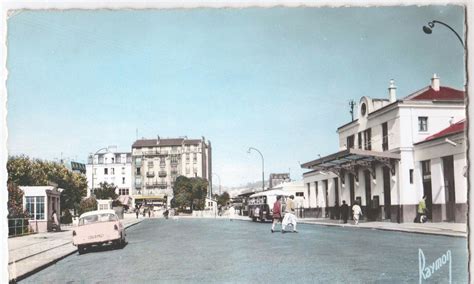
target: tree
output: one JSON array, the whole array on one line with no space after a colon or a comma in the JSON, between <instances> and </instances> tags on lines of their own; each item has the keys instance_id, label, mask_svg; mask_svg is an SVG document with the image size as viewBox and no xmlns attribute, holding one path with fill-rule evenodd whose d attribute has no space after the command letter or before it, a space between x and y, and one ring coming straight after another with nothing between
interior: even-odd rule
<instances>
[{"instance_id":1,"label":"tree","mask_svg":"<svg viewBox=\"0 0 474 284\"><path fill-rule=\"evenodd\" d=\"M8 182L16 186L42 186L50 184L50 182L56 183L58 187L64 189L61 193L61 207L63 210L70 209L77 211L81 199L86 195L87 185L87 180L82 174L75 173L68 169L63 165L58 163L29 158L29 157L23 155L9 157L7 164L8 178Z\"/></svg>"},{"instance_id":2,"label":"tree","mask_svg":"<svg viewBox=\"0 0 474 284\"><path fill-rule=\"evenodd\" d=\"M29 217L26 215L28 215L23 209L23 197L24 193L23 192L19 187L14 184L10 182L7 184L8 192L8 218L22 218Z\"/></svg>"},{"instance_id":3,"label":"tree","mask_svg":"<svg viewBox=\"0 0 474 284\"><path fill-rule=\"evenodd\" d=\"M218 205L222 206L226 206L229 200L230 200L230 197L228 193L229 192L225 192L223 193L219 196L217 197L217 201Z\"/></svg>"},{"instance_id":4,"label":"tree","mask_svg":"<svg viewBox=\"0 0 474 284\"><path fill-rule=\"evenodd\" d=\"M86 212L97 210L97 200L93 197L88 197L90 198L83 199L80 203L79 208L79 212L78 214L80 215Z\"/></svg>"},{"instance_id":5,"label":"tree","mask_svg":"<svg viewBox=\"0 0 474 284\"><path fill-rule=\"evenodd\" d=\"M193 210L200 210L204 209L205 205L205 199L207 195L207 191L208 183L205 179L199 178L188 178L184 176L179 176L176 180L174 184L173 192L174 194L173 203L177 208L183 209L189 206Z\"/></svg>"},{"instance_id":6,"label":"tree","mask_svg":"<svg viewBox=\"0 0 474 284\"><path fill-rule=\"evenodd\" d=\"M102 182L99 184L99 188L94 190L94 194L96 199L111 199L115 200L118 196L115 192L117 186L113 185L114 184L109 184L106 182Z\"/></svg>"}]
</instances>

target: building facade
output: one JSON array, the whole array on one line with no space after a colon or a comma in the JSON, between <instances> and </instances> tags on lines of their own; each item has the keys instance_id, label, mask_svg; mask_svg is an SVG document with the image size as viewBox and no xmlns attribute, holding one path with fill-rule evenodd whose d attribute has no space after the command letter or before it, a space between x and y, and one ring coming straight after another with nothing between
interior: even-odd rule
<instances>
[{"instance_id":1,"label":"building facade","mask_svg":"<svg viewBox=\"0 0 474 284\"><path fill-rule=\"evenodd\" d=\"M212 187L212 153L210 141L205 141L204 137L200 139L172 138L163 139L159 137L156 139L144 139L135 141L132 146L132 168L133 190L132 192L135 203L145 203L161 206L169 206L173 195L173 187L177 176L196 177L206 179L209 183L208 191L210 196L210 190Z\"/></svg>"},{"instance_id":2,"label":"building facade","mask_svg":"<svg viewBox=\"0 0 474 284\"><path fill-rule=\"evenodd\" d=\"M95 189L99 188L100 183L106 183L115 185L117 187L116 194L121 195L130 195L132 191L132 157L130 152L118 152L116 146L110 146L102 152L93 154L90 155L86 167L86 174L88 185L87 197L90 197Z\"/></svg>"},{"instance_id":3,"label":"building facade","mask_svg":"<svg viewBox=\"0 0 474 284\"><path fill-rule=\"evenodd\" d=\"M269 177L269 188L271 189L280 184L284 182L286 182L290 181L290 174L288 173L271 173Z\"/></svg>"},{"instance_id":4,"label":"building facade","mask_svg":"<svg viewBox=\"0 0 474 284\"><path fill-rule=\"evenodd\" d=\"M22 186L18 187L23 191L23 208L28 214L30 219L29 222L30 229L35 232L46 232L51 230L53 222L52 217L53 210L56 210L59 217L61 212L60 203L60 195L63 189L52 186Z\"/></svg>"},{"instance_id":5,"label":"building facade","mask_svg":"<svg viewBox=\"0 0 474 284\"><path fill-rule=\"evenodd\" d=\"M420 182L422 168L439 171L439 167L435 169L433 164L422 163L424 158L437 161L443 157L443 152L436 152L437 158L417 152L421 148L429 146L415 146L421 142L448 127L455 122L465 118L464 92L447 87L440 86L440 79L434 74L430 85L400 100L396 98L396 87L391 80L387 99L375 99L365 96L360 99L357 119L338 128L339 140L339 152L303 164L301 168L312 169L303 175L309 202L307 212L316 216L337 218L339 214L338 209L344 199L350 206L357 200L369 220L390 220L394 222L412 222L415 217L417 204L424 194L431 192L431 196L428 196L427 203L432 204L432 190L426 189L432 181ZM433 221L457 220L438 218L444 214L440 206L433 206L432 213ZM467 186L462 187L463 182L459 182L458 202L465 203L467 196ZM465 205L460 204L457 208L458 215L465 215ZM444 199L437 198L435 202L441 203ZM465 219L458 217L460 221Z\"/></svg>"}]
</instances>

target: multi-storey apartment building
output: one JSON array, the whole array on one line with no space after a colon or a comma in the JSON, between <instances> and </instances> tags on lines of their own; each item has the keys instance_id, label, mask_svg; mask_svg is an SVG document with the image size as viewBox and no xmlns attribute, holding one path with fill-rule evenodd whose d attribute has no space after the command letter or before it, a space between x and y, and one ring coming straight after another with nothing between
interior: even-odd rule
<instances>
[{"instance_id":1,"label":"multi-storey apartment building","mask_svg":"<svg viewBox=\"0 0 474 284\"><path fill-rule=\"evenodd\" d=\"M131 195L132 186L132 179L131 175L132 171L132 158L130 152L117 152L117 148L114 146L110 146L102 152L89 155L88 163L86 166L86 174L88 185L87 197L92 196L94 189L98 188L100 183L105 182L117 186L116 194L121 195Z\"/></svg>"},{"instance_id":2,"label":"multi-storey apartment building","mask_svg":"<svg viewBox=\"0 0 474 284\"><path fill-rule=\"evenodd\" d=\"M210 141L205 141L204 136L202 139L170 138L163 139L159 137L156 139L143 139L135 141L132 146L132 159L133 197L136 203L141 203L147 200L147 204L164 205L168 206L172 198L174 182L178 176L195 177L200 177L209 181L209 191L212 187L212 154Z\"/></svg>"},{"instance_id":3,"label":"multi-storey apartment building","mask_svg":"<svg viewBox=\"0 0 474 284\"><path fill-rule=\"evenodd\" d=\"M358 118L338 128L339 140L339 152L302 164L302 168L312 169L303 175L306 188L306 195L309 202L305 212L317 216L330 217L338 215L338 208L344 199L349 204L353 204L356 199L360 203L368 218L375 220L386 219L398 222L412 222L416 214L416 206L424 194L427 198L426 202L433 221L456 221L465 222L466 216L467 187L465 179L458 182L456 187L451 186L449 191L444 189L444 181L455 180L449 177L442 177L440 182L432 185L431 172L442 175L453 173L453 167L462 169L466 163L464 146L460 145L456 151L444 152L435 152L427 150L433 142L428 143L432 136L448 128L453 124L465 118L464 92L447 87L440 86L440 80L435 74L431 80L431 85L409 95L401 100L396 98L396 88L392 79L389 88L389 99L375 99L365 96L360 99L358 114ZM446 205L446 200L451 200L451 205ZM456 154L453 164L452 152ZM432 159L437 163L429 163ZM453 201L454 192L456 197Z\"/></svg>"}]
</instances>

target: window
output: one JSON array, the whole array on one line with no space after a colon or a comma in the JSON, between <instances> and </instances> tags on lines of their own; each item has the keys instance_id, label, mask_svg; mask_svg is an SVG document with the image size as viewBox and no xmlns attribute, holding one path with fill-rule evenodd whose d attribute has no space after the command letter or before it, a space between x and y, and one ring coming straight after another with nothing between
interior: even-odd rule
<instances>
[{"instance_id":1,"label":"window","mask_svg":"<svg viewBox=\"0 0 474 284\"><path fill-rule=\"evenodd\" d=\"M129 189L127 188L123 188L119 189L119 195L129 195Z\"/></svg>"},{"instance_id":2,"label":"window","mask_svg":"<svg viewBox=\"0 0 474 284\"><path fill-rule=\"evenodd\" d=\"M419 130L420 132L424 132L428 131L428 117L418 117L418 122Z\"/></svg>"},{"instance_id":3,"label":"window","mask_svg":"<svg viewBox=\"0 0 474 284\"><path fill-rule=\"evenodd\" d=\"M426 160L421 162L422 166L422 175L423 181L431 180L431 165L430 160Z\"/></svg>"},{"instance_id":4,"label":"window","mask_svg":"<svg viewBox=\"0 0 474 284\"><path fill-rule=\"evenodd\" d=\"M371 150L371 130L370 128L368 129L363 132L364 136L364 150Z\"/></svg>"},{"instance_id":5,"label":"window","mask_svg":"<svg viewBox=\"0 0 474 284\"><path fill-rule=\"evenodd\" d=\"M411 169L409 171L409 176L410 184L413 184L413 175L414 171L415 170Z\"/></svg>"},{"instance_id":6,"label":"window","mask_svg":"<svg viewBox=\"0 0 474 284\"><path fill-rule=\"evenodd\" d=\"M126 174L125 173L125 167L122 167L122 175Z\"/></svg>"},{"instance_id":7,"label":"window","mask_svg":"<svg viewBox=\"0 0 474 284\"><path fill-rule=\"evenodd\" d=\"M153 166L153 161L148 161L148 168L153 168L154 164Z\"/></svg>"},{"instance_id":8,"label":"window","mask_svg":"<svg viewBox=\"0 0 474 284\"><path fill-rule=\"evenodd\" d=\"M358 148L361 149L362 149L362 134L360 131L358 134Z\"/></svg>"},{"instance_id":9,"label":"window","mask_svg":"<svg viewBox=\"0 0 474 284\"><path fill-rule=\"evenodd\" d=\"M190 160L190 156L189 153L186 153L186 161L189 161Z\"/></svg>"},{"instance_id":10,"label":"window","mask_svg":"<svg viewBox=\"0 0 474 284\"><path fill-rule=\"evenodd\" d=\"M111 163L115 163L115 158L112 157L111 159Z\"/></svg>"},{"instance_id":11,"label":"window","mask_svg":"<svg viewBox=\"0 0 474 284\"><path fill-rule=\"evenodd\" d=\"M125 177L122 177L122 184L125 184Z\"/></svg>"},{"instance_id":12,"label":"window","mask_svg":"<svg viewBox=\"0 0 474 284\"><path fill-rule=\"evenodd\" d=\"M44 210L45 209L44 204L44 197L42 196L30 196L26 197L26 209L28 212L30 219L39 220L43 220L45 219L45 215Z\"/></svg>"},{"instance_id":13,"label":"window","mask_svg":"<svg viewBox=\"0 0 474 284\"><path fill-rule=\"evenodd\" d=\"M111 175L114 175L115 173L115 168L111 168Z\"/></svg>"},{"instance_id":14,"label":"window","mask_svg":"<svg viewBox=\"0 0 474 284\"><path fill-rule=\"evenodd\" d=\"M197 153L193 153L193 162L196 163L197 161Z\"/></svg>"},{"instance_id":15,"label":"window","mask_svg":"<svg viewBox=\"0 0 474 284\"><path fill-rule=\"evenodd\" d=\"M108 168L104 168L104 175L108 175Z\"/></svg>"},{"instance_id":16,"label":"window","mask_svg":"<svg viewBox=\"0 0 474 284\"><path fill-rule=\"evenodd\" d=\"M141 175L141 168L137 167L136 170L136 175L139 175L137 176Z\"/></svg>"},{"instance_id":17,"label":"window","mask_svg":"<svg viewBox=\"0 0 474 284\"><path fill-rule=\"evenodd\" d=\"M302 192L297 192L296 191L295 196L303 197L304 195L304 193Z\"/></svg>"},{"instance_id":18,"label":"window","mask_svg":"<svg viewBox=\"0 0 474 284\"><path fill-rule=\"evenodd\" d=\"M387 122L386 122L382 124L382 149L383 151L387 151L388 149L388 127Z\"/></svg>"},{"instance_id":19,"label":"window","mask_svg":"<svg viewBox=\"0 0 474 284\"><path fill-rule=\"evenodd\" d=\"M352 136L349 136L345 139L347 139L346 144L346 148L349 149L354 148L354 135L350 135Z\"/></svg>"}]
</instances>

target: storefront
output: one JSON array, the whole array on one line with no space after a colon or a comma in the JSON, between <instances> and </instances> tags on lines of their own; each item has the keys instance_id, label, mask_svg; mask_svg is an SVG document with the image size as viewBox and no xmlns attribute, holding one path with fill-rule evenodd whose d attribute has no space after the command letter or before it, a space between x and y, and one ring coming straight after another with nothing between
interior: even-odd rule
<instances>
[{"instance_id":1,"label":"storefront","mask_svg":"<svg viewBox=\"0 0 474 284\"><path fill-rule=\"evenodd\" d=\"M35 232L45 232L51 230L53 222L52 218L53 210L56 210L59 218L60 212L60 194L62 189L52 186L20 186L20 189L24 192L23 203L24 210L28 213L30 219L29 221L30 229Z\"/></svg>"}]
</instances>

